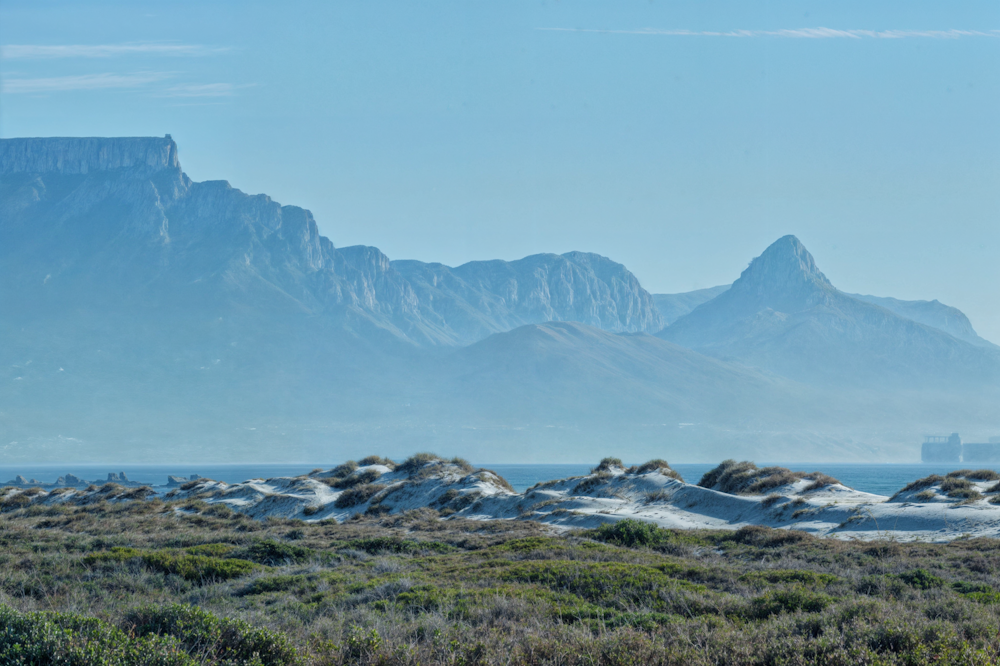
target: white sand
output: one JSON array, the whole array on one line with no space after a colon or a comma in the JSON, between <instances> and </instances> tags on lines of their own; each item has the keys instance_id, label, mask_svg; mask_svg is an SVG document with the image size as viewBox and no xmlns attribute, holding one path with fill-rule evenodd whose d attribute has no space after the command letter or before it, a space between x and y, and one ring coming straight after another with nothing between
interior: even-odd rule
<instances>
[{"instance_id":1,"label":"white sand","mask_svg":"<svg viewBox=\"0 0 1000 666\"><path fill-rule=\"evenodd\" d=\"M354 475L368 472L382 488L376 495L353 506L336 506L346 490L328 486L330 471L302 477L255 479L233 485L210 480L193 482L187 490L175 489L166 495L171 499L198 499L210 504L219 503L257 519L272 517L344 521L366 512L399 513L423 507L438 509L445 518L458 517L477 520L528 519L543 522L558 530L590 527L631 517L675 529L736 529L749 525L801 530L822 536L865 540L888 538L904 541L947 541L962 537L1000 536L1000 506L987 502L995 493L970 503L946 497L937 485L900 493L893 498L859 492L838 484L807 492L808 479L770 490L770 500L761 495L733 495L681 482L657 471L633 475L620 468L611 468L603 475L591 475L541 484L521 494L511 491L503 480L487 470L468 471L450 462L440 461L426 465L414 476L379 465L358 468ZM129 501L123 492L72 489L59 493L40 491L30 496L30 503L89 503L102 500ZM996 482L973 482L984 495ZM4 501L26 491L9 489Z\"/></svg>"}]
</instances>

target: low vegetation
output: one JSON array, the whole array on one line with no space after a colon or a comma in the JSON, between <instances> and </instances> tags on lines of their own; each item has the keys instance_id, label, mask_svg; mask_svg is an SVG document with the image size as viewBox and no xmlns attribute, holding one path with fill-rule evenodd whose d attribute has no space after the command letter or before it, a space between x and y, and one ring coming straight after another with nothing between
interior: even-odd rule
<instances>
[{"instance_id":1,"label":"low vegetation","mask_svg":"<svg viewBox=\"0 0 1000 666\"><path fill-rule=\"evenodd\" d=\"M400 515L363 516L342 524L274 519L262 522L198 500L150 502L10 507L0 514L0 661L4 665L285 666L480 664L684 664L992 664L1000 660L1000 541L973 538L946 544L841 541L763 527L746 527L737 531L677 531L630 519L559 536L527 520L480 522L457 519L443 521L429 508ZM457 494L441 506L463 500Z\"/></svg>"},{"instance_id":2,"label":"low vegetation","mask_svg":"<svg viewBox=\"0 0 1000 666\"><path fill-rule=\"evenodd\" d=\"M758 468L753 462L747 461L738 462L731 459L725 461L705 474L699 482L699 486L731 494L757 495L765 494L774 489L804 480L810 481L801 492L812 492L841 482L836 479L821 472L804 473L777 466Z\"/></svg>"}]
</instances>

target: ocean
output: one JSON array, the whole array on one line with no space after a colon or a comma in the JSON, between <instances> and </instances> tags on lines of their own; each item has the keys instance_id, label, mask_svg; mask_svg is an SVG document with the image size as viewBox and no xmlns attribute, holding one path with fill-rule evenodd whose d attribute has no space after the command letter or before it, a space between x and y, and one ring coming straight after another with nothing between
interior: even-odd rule
<instances>
[{"instance_id":1,"label":"ocean","mask_svg":"<svg viewBox=\"0 0 1000 666\"><path fill-rule=\"evenodd\" d=\"M144 465L73 464L65 465L0 465L0 486L18 475L45 483L54 483L58 477L70 473L90 481L106 481L109 472L124 472L130 480L156 486L166 485L168 475L188 477L193 474L230 483L235 483L254 478L267 478L305 474L316 468L329 469L337 463L319 463L315 464L208 464ZM796 470L824 472L857 490L882 495L891 495L911 481L933 474L944 474L964 467L959 464L854 464L832 463L766 463L780 465ZM497 464L481 463L476 465L493 470L505 478L519 492L539 482L587 474L594 465L588 464ZM673 468L688 482L695 483L715 464L672 464Z\"/></svg>"}]
</instances>

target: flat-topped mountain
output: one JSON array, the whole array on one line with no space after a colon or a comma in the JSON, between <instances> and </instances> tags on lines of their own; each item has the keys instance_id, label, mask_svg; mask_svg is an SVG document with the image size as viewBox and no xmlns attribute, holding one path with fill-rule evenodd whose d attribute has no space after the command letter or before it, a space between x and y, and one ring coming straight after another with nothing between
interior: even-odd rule
<instances>
[{"instance_id":1,"label":"flat-topped mountain","mask_svg":"<svg viewBox=\"0 0 1000 666\"><path fill-rule=\"evenodd\" d=\"M278 311L297 310L374 327L421 346L464 344L525 324L557 320L580 321L606 330L655 332L664 325L651 297L623 266L594 254L539 255L515 262L474 262L458 268L415 262L392 262L375 247L339 248L320 234L310 212L294 206L282 206L263 195L247 195L223 181L194 183L182 173L175 143L170 138L76 139L0 139L0 263L16 284L17 297L32 299L41 291L51 298L61 294L75 304L93 298L164 305L172 302L186 310L202 305L207 311L267 303Z\"/></svg>"},{"instance_id":2,"label":"flat-topped mountain","mask_svg":"<svg viewBox=\"0 0 1000 666\"><path fill-rule=\"evenodd\" d=\"M691 311L658 334L662 338L713 356L743 362L784 376L813 383L913 387L914 381L938 388L981 385L1000 386L1000 354L997 349L973 344L939 329L905 317L881 305L839 292L819 269L811 255L795 236L785 236L774 243L753 261L729 289Z\"/></svg>"}]
</instances>

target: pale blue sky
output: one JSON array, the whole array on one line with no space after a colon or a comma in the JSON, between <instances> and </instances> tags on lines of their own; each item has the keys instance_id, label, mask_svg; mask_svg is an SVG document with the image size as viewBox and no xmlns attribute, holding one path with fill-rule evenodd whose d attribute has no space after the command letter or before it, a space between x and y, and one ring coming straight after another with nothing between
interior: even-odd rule
<instances>
[{"instance_id":1,"label":"pale blue sky","mask_svg":"<svg viewBox=\"0 0 1000 666\"><path fill-rule=\"evenodd\" d=\"M542 251L592 250L626 264L651 292L675 292L729 282L769 243L785 233L798 234L835 285L845 290L908 298L936 298L965 310L982 336L1000 341L1000 2L988 2L389 2L70 2L6 0L0 5L0 136L174 135L185 169L195 180L226 179L238 188L309 208L335 245L374 244L390 256L458 264L471 259L515 258Z\"/></svg>"}]
</instances>

